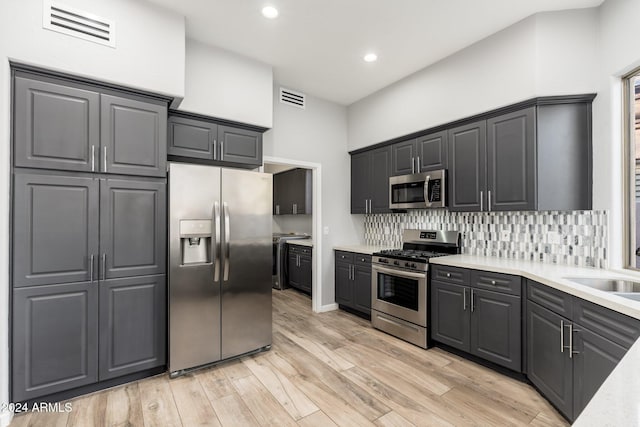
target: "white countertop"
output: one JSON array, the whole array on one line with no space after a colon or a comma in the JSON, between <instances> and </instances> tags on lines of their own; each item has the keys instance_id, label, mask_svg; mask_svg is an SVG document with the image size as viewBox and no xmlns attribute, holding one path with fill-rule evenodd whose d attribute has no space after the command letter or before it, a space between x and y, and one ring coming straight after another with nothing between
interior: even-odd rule
<instances>
[{"instance_id":1,"label":"white countertop","mask_svg":"<svg viewBox=\"0 0 640 427\"><path fill-rule=\"evenodd\" d=\"M640 301L635 301L600 291L566 280L565 277L613 277L639 281L638 277L611 270L575 267L529 261L466 255L454 255L429 259L430 263L510 274L522 276L633 317L640 319ZM587 427L594 426L640 426L640 340L637 340L603 384L574 423L574 426Z\"/></svg>"},{"instance_id":2,"label":"white countertop","mask_svg":"<svg viewBox=\"0 0 640 427\"><path fill-rule=\"evenodd\" d=\"M582 277L597 278L601 277L614 278L636 281L640 281L640 278L609 270L584 267L577 267L523 260L467 255L452 255L429 259L429 263L458 267L475 269L517 275L527 278L600 305L635 318L640 319L640 301L636 301L592 288L567 280L566 277Z\"/></svg>"},{"instance_id":3,"label":"white countertop","mask_svg":"<svg viewBox=\"0 0 640 427\"><path fill-rule=\"evenodd\" d=\"M314 241L311 239L294 239L296 240L291 240L287 241L287 244L292 245L294 245L312 247L314 246Z\"/></svg>"},{"instance_id":4,"label":"white countertop","mask_svg":"<svg viewBox=\"0 0 640 427\"><path fill-rule=\"evenodd\" d=\"M358 245L340 245L332 247L335 250L365 254L370 255L374 253L384 249L391 249L391 247L387 246Z\"/></svg>"}]
</instances>

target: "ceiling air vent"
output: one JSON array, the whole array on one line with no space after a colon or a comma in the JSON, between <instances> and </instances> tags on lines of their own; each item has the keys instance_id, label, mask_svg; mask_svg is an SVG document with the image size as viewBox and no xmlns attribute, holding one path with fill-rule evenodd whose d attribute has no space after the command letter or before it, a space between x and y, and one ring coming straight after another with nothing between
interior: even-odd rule
<instances>
[{"instance_id":1,"label":"ceiling air vent","mask_svg":"<svg viewBox=\"0 0 640 427\"><path fill-rule=\"evenodd\" d=\"M305 109L305 103L306 95L302 93L283 88L281 86L280 91L280 102L288 105L303 109Z\"/></svg>"},{"instance_id":2,"label":"ceiling air vent","mask_svg":"<svg viewBox=\"0 0 640 427\"><path fill-rule=\"evenodd\" d=\"M58 32L115 48L115 25L113 21L55 2L48 0L43 0L43 28Z\"/></svg>"}]
</instances>

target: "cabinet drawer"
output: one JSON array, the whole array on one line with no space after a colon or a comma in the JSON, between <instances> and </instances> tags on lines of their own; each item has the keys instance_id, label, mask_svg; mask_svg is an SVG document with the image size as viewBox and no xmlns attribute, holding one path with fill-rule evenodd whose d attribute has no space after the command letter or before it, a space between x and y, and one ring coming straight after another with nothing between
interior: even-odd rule
<instances>
[{"instance_id":1,"label":"cabinet drawer","mask_svg":"<svg viewBox=\"0 0 640 427\"><path fill-rule=\"evenodd\" d=\"M336 256L336 262L344 262L353 263L354 259L354 253L342 251L337 251L335 252Z\"/></svg>"},{"instance_id":2,"label":"cabinet drawer","mask_svg":"<svg viewBox=\"0 0 640 427\"><path fill-rule=\"evenodd\" d=\"M355 255L354 253L355 264L365 266L371 266L371 262L372 258L371 255L362 254L356 253Z\"/></svg>"},{"instance_id":3,"label":"cabinet drawer","mask_svg":"<svg viewBox=\"0 0 640 427\"><path fill-rule=\"evenodd\" d=\"M442 282L463 285L468 285L470 276L470 271L466 269L455 267L444 266L436 265L430 265L431 271L431 280L437 280Z\"/></svg>"},{"instance_id":4,"label":"cabinet drawer","mask_svg":"<svg viewBox=\"0 0 640 427\"><path fill-rule=\"evenodd\" d=\"M572 319L572 313L573 297L570 295L563 292L531 280L527 280L527 296L528 300L533 301L546 308L556 313L569 319Z\"/></svg>"},{"instance_id":5,"label":"cabinet drawer","mask_svg":"<svg viewBox=\"0 0 640 427\"><path fill-rule=\"evenodd\" d=\"M576 297L574 298L573 313L573 321L581 326L590 330L622 346L626 349L630 348L640 335L640 320L625 315L587 301Z\"/></svg>"},{"instance_id":6,"label":"cabinet drawer","mask_svg":"<svg viewBox=\"0 0 640 427\"><path fill-rule=\"evenodd\" d=\"M471 284L473 287L519 296L521 295L522 282L522 278L519 276L475 270L471 271Z\"/></svg>"}]
</instances>

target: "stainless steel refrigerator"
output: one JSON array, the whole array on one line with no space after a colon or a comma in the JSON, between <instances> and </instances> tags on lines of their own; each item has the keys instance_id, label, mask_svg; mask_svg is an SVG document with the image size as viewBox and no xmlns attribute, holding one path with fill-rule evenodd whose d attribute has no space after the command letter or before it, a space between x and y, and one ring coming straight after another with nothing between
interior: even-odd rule
<instances>
[{"instance_id":1,"label":"stainless steel refrigerator","mask_svg":"<svg viewBox=\"0 0 640 427\"><path fill-rule=\"evenodd\" d=\"M272 175L244 170L178 163L169 163L169 371L173 377L187 370L269 347L272 341L271 277L272 273Z\"/></svg>"}]
</instances>

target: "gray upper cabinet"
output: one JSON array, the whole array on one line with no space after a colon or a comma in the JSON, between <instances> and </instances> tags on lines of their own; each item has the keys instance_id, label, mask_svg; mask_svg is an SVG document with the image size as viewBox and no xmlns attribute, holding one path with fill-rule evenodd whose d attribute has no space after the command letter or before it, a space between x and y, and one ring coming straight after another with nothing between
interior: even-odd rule
<instances>
[{"instance_id":1,"label":"gray upper cabinet","mask_svg":"<svg viewBox=\"0 0 640 427\"><path fill-rule=\"evenodd\" d=\"M486 185L486 121L480 121L454 128L448 131L448 164L449 192L448 205L450 211L480 211L486 209L485 199Z\"/></svg>"},{"instance_id":2,"label":"gray upper cabinet","mask_svg":"<svg viewBox=\"0 0 640 427\"><path fill-rule=\"evenodd\" d=\"M274 174L273 178L273 215L300 214L312 214L312 171L308 169L298 168Z\"/></svg>"},{"instance_id":3,"label":"gray upper cabinet","mask_svg":"<svg viewBox=\"0 0 640 427\"><path fill-rule=\"evenodd\" d=\"M394 176L425 172L432 170L447 169L447 131L442 131L421 136L417 138L392 144L392 167L391 176Z\"/></svg>"},{"instance_id":4,"label":"gray upper cabinet","mask_svg":"<svg viewBox=\"0 0 640 427\"><path fill-rule=\"evenodd\" d=\"M102 143L101 162L101 171L111 173L162 177L166 176L166 157L167 107L165 102L135 99L101 94L101 139Z\"/></svg>"},{"instance_id":5,"label":"gray upper cabinet","mask_svg":"<svg viewBox=\"0 0 640 427\"><path fill-rule=\"evenodd\" d=\"M262 133L255 131L224 125L218 126L218 142L220 146L220 160L226 162L259 166L262 164Z\"/></svg>"},{"instance_id":6,"label":"gray upper cabinet","mask_svg":"<svg viewBox=\"0 0 640 427\"><path fill-rule=\"evenodd\" d=\"M162 182L125 179L101 179L101 210L100 229L101 279L158 274L164 274L166 270L166 184Z\"/></svg>"},{"instance_id":7,"label":"gray upper cabinet","mask_svg":"<svg viewBox=\"0 0 640 427\"><path fill-rule=\"evenodd\" d=\"M412 139L410 140L392 144L392 167L391 176L395 176L416 173L417 159L416 139Z\"/></svg>"},{"instance_id":8,"label":"gray upper cabinet","mask_svg":"<svg viewBox=\"0 0 640 427\"><path fill-rule=\"evenodd\" d=\"M487 120L487 205L489 210L533 210L535 206L535 107L526 109Z\"/></svg>"},{"instance_id":9,"label":"gray upper cabinet","mask_svg":"<svg viewBox=\"0 0 640 427\"><path fill-rule=\"evenodd\" d=\"M93 268L91 264L92 256L98 255L99 183L91 177L46 175L30 173L16 173L14 177L13 230L13 276L14 286L25 286L88 281Z\"/></svg>"},{"instance_id":10,"label":"gray upper cabinet","mask_svg":"<svg viewBox=\"0 0 640 427\"><path fill-rule=\"evenodd\" d=\"M385 213L390 212L389 205L389 180L391 169L391 156L392 151L390 146L381 148L357 154L351 156L351 213L355 214L360 213L364 214L371 213Z\"/></svg>"},{"instance_id":11,"label":"gray upper cabinet","mask_svg":"<svg viewBox=\"0 0 640 427\"><path fill-rule=\"evenodd\" d=\"M171 155L203 159L216 160L217 150L217 138L218 126L213 123L177 116L170 116L168 120L168 143L167 154Z\"/></svg>"},{"instance_id":12,"label":"gray upper cabinet","mask_svg":"<svg viewBox=\"0 0 640 427\"><path fill-rule=\"evenodd\" d=\"M15 289L13 293L12 374L12 401L18 402L85 385L98 381L98 313L97 309L98 294L97 287L91 282L80 283L48 285Z\"/></svg>"},{"instance_id":13,"label":"gray upper cabinet","mask_svg":"<svg viewBox=\"0 0 640 427\"><path fill-rule=\"evenodd\" d=\"M166 314L165 275L105 280L100 283L100 310L99 327L100 331L99 378L104 380L163 365L166 361Z\"/></svg>"},{"instance_id":14,"label":"gray upper cabinet","mask_svg":"<svg viewBox=\"0 0 640 427\"><path fill-rule=\"evenodd\" d=\"M74 82L64 79L16 71L14 82L14 104L13 115L15 166L85 172L97 172L158 177L166 177L167 102L157 98L140 96L100 87L96 85Z\"/></svg>"},{"instance_id":15,"label":"gray upper cabinet","mask_svg":"<svg viewBox=\"0 0 640 427\"><path fill-rule=\"evenodd\" d=\"M99 104L99 93L93 91L47 81L34 80L17 76L14 80L14 112L13 110L15 149L14 166L80 171L91 171L97 167L97 151L100 147L99 124L100 115Z\"/></svg>"},{"instance_id":16,"label":"gray upper cabinet","mask_svg":"<svg viewBox=\"0 0 640 427\"><path fill-rule=\"evenodd\" d=\"M447 130L429 134L417 138L416 143L418 157L416 161L417 165L416 173L424 172L432 170L446 169L448 164L447 141L448 137Z\"/></svg>"}]
</instances>

